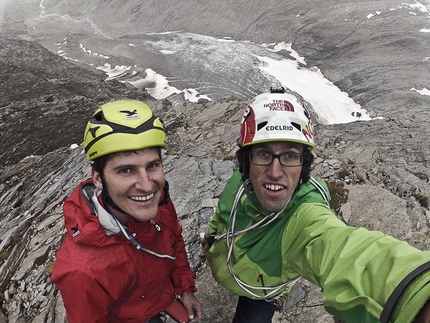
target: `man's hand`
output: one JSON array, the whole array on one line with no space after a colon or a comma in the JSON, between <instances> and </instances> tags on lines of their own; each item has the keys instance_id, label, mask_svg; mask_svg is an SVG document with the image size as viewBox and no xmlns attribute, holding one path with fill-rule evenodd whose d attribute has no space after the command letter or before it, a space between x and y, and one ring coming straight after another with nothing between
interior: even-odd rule
<instances>
[{"instance_id":1,"label":"man's hand","mask_svg":"<svg viewBox=\"0 0 430 323\"><path fill-rule=\"evenodd\" d=\"M413 321L413 323L430 323L430 302L429 300L420 311Z\"/></svg>"},{"instance_id":2,"label":"man's hand","mask_svg":"<svg viewBox=\"0 0 430 323\"><path fill-rule=\"evenodd\" d=\"M204 233L201 233L200 236L200 243L203 248L204 252L206 253L209 249L211 245L209 240L205 237ZM213 244L213 241L212 242Z\"/></svg>"},{"instance_id":3,"label":"man's hand","mask_svg":"<svg viewBox=\"0 0 430 323\"><path fill-rule=\"evenodd\" d=\"M181 301L187 309L188 315L191 320L191 322L194 322L200 319L201 315L201 305L192 292L185 292L180 295L181 297Z\"/></svg>"},{"instance_id":4,"label":"man's hand","mask_svg":"<svg viewBox=\"0 0 430 323\"><path fill-rule=\"evenodd\" d=\"M205 236L204 233L201 233L200 236L200 243L204 249L205 249L208 244L208 241Z\"/></svg>"}]
</instances>

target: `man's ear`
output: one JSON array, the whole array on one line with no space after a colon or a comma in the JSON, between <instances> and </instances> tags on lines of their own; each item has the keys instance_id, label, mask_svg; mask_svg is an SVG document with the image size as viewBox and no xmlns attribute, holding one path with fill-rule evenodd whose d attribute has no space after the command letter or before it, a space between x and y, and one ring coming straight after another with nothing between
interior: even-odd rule
<instances>
[{"instance_id":1,"label":"man's ear","mask_svg":"<svg viewBox=\"0 0 430 323\"><path fill-rule=\"evenodd\" d=\"M97 189L103 189L103 186L101 176L99 172L97 172L93 167L92 170L92 180Z\"/></svg>"}]
</instances>

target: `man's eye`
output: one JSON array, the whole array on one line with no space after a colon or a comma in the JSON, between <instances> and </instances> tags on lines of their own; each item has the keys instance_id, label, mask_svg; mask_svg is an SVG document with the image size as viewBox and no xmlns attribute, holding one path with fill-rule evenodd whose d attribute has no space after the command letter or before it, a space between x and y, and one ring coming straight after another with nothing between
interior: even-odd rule
<instances>
[{"instance_id":1,"label":"man's eye","mask_svg":"<svg viewBox=\"0 0 430 323\"><path fill-rule=\"evenodd\" d=\"M270 153L269 153L265 151L258 151L257 153L259 157L266 158L270 156Z\"/></svg>"},{"instance_id":2,"label":"man's eye","mask_svg":"<svg viewBox=\"0 0 430 323\"><path fill-rule=\"evenodd\" d=\"M302 158L302 154L298 153L294 153L292 152L290 153L286 153L284 158L291 160L300 160Z\"/></svg>"},{"instance_id":3,"label":"man's eye","mask_svg":"<svg viewBox=\"0 0 430 323\"><path fill-rule=\"evenodd\" d=\"M131 170L128 168L124 168L126 169L121 169L120 168L119 173L124 174L126 174L130 172Z\"/></svg>"},{"instance_id":4,"label":"man's eye","mask_svg":"<svg viewBox=\"0 0 430 323\"><path fill-rule=\"evenodd\" d=\"M152 162L154 163L150 163L148 166L148 168L159 168L163 165L162 164L161 162Z\"/></svg>"}]
</instances>

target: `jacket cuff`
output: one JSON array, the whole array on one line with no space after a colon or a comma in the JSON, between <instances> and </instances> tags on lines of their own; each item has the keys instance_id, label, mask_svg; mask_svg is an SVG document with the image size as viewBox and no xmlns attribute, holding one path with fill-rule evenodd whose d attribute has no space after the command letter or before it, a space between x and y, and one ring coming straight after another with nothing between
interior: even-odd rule
<instances>
[{"instance_id":1,"label":"jacket cuff","mask_svg":"<svg viewBox=\"0 0 430 323\"><path fill-rule=\"evenodd\" d=\"M380 317L380 322L385 323L389 322L391 317L391 322L412 322L414 318L430 298L430 261L423 264L414 270L403 279L391 294L386 303Z\"/></svg>"}]
</instances>

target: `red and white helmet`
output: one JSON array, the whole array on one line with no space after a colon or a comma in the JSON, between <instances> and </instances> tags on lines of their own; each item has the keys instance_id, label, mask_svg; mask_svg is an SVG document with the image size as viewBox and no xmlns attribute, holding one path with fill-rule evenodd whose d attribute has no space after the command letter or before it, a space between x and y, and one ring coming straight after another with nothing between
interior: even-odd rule
<instances>
[{"instance_id":1,"label":"red and white helmet","mask_svg":"<svg viewBox=\"0 0 430 323\"><path fill-rule=\"evenodd\" d=\"M251 101L245 110L241 122L240 136L238 144L242 147L265 142L278 141L288 141L300 143L314 148L314 130L309 111L307 109L304 101L293 93L287 93L283 90L271 90L271 93L264 93L257 96Z\"/></svg>"}]
</instances>

